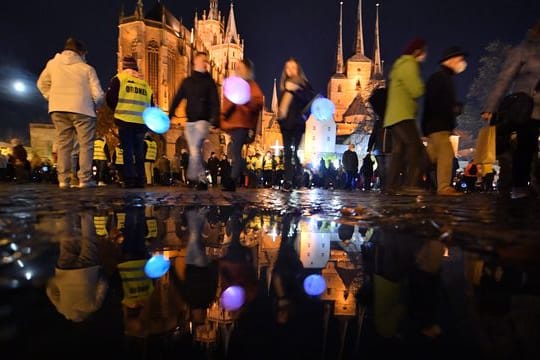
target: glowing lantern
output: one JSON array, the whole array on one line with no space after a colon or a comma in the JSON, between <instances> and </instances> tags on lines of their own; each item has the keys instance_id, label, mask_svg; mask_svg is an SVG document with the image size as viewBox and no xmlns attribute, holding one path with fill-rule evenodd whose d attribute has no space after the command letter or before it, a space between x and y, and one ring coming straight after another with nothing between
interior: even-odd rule
<instances>
[{"instance_id":1,"label":"glowing lantern","mask_svg":"<svg viewBox=\"0 0 540 360\"><path fill-rule=\"evenodd\" d=\"M244 289L240 286L231 286L224 290L221 296L221 303L224 309L228 311L233 311L237 310L243 306L245 299L245 293Z\"/></svg>"},{"instance_id":2,"label":"glowing lantern","mask_svg":"<svg viewBox=\"0 0 540 360\"><path fill-rule=\"evenodd\" d=\"M170 122L169 118L165 112L160 109L156 107L147 107L142 114L144 122L149 129L154 132L158 134L162 134L168 131L170 127Z\"/></svg>"},{"instance_id":3,"label":"glowing lantern","mask_svg":"<svg viewBox=\"0 0 540 360\"><path fill-rule=\"evenodd\" d=\"M166 258L161 254L158 254L151 257L146 263L144 269L145 274L150 278L154 279L155 278L159 278L163 276L169 270L170 266L170 260Z\"/></svg>"},{"instance_id":4,"label":"glowing lantern","mask_svg":"<svg viewBox=\"0 0 540 360\"><path fill-rule=\"evenodd\" d=\"M322 294L325 290L326 288L326 282L323 276L317 274L313 274L306 277L303 283L304 289L307 294L311 296L318 296Z\"/></svg>"},{"instance_id":5,"label":"glowing lantern","mask_svg":"<svg viewBox=\"0 0 540 360\"><path fill-rule=\"evenodd\" d=\"M224 96L233 103L237 105L243 105L250 101L251 96L251 92L249 83L245 80L236 76L232 76L225 79L223 85Z\"/></svg>"},{"instance_id":6,"label":"glowing lantern","mask_svg":"<svg viewBox=\"0 0 540 360\"><path fill-rule=\"evenodd\" d=\"M327 98L323 97L319 97L313 101L311 107L311 111L315 118L320 121L325 121L332 120L335 110L335 106L332 101Z\"/></svg>"}]
</instances>

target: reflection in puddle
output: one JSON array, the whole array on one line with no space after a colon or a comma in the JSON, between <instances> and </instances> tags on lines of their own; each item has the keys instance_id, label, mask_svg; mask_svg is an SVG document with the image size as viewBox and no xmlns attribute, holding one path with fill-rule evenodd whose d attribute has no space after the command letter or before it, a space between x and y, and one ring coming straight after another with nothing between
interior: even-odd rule
<instances>
[{"instance_id":1,"label":"reflection in puddle","mask_svg":"<svg viewBox=\"0 0 540 360\"><path fill-rule=\"evenodd\" d=\"M267 211L250 207L216 206L150 206L135 197L125 206L103 207L82 212L42 216L29 222L30 217L15 217L4 221L0 230L4 235L17 226L27 230L12 237L2 237L0 244L2 263L1 292L5 295L2 315L15 325L2 328L0 339L17 343L18 355L53 354L59 346L69 351L85 345L90 354L104 356L102 345L109 344L117 356L133 354L148 358L163 355L203 356L209 358L302 358L345 358L408 351L412 354L503 354L519 350L521 354L534 355L538 352L539 281L537 268L502 262L491 255L469 252L453 243L450 235L428 222L395 224L370 227L366 222L303 215L299 212ZM46 344L39 350L29 345L37 336ZM422 345L411 349L410 344Z\"/></svg>"}]
</instances>

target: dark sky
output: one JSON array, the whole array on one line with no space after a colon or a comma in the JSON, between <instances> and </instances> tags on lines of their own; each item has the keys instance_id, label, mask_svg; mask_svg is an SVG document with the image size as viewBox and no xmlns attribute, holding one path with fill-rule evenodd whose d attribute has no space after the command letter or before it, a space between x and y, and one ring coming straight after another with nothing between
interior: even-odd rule
<instances>
[{"instance_id":1,"label":"dark sky","mask_svg":"<svg viewBox=\"0 0 540 360\"><path fill-rule=\"evenodd\" d=\"M89 46L88 62L95 67L104 87L115 73L119 9L123 2L127 13L133 12L136 0L49 1L27 0L22 2L14 1L3 2L0 20L0 140L27 132L29 121L47 121L46 105L37 93L34 83L47 60L61 49L66 38L71 34L80 38ZM476 70L485 45L497 39L514 44L522 39L526 31L540 16L540 0L460 0L446 1L424 0L381 0L381 46L386 71L400 54L406 42L413 37L420 36L427 38L430 54L423 70L425 77L436 68L438 57L445 47L456 44L461 45L471 53L469 70L458 78L459 96L464 97ZM267 96L271 95L272 79L279 76L284 60L290 56L297 57L304 66L307 76L318 90L324 92L328 78L335 69L335 52L338 27L339 0L234 0L238 31L245 40L245 55L255 62L258 82ZM164 4L178 17L182 17L185 25L191 27L195 10L201 11L209 7L208 0L163 0ZM354 43L357 0L345 0L343 30L345 58L351 55ZM372 56L375 0L364 0L364 32L367 56ZM17 96L11 89L11 83L16 77L28 81L29 91L23 96ZM221 12L228 14L230 2L219 1ZM155 4L155 0L145 0L145 11Z\"/></svg>"}]
</instances>

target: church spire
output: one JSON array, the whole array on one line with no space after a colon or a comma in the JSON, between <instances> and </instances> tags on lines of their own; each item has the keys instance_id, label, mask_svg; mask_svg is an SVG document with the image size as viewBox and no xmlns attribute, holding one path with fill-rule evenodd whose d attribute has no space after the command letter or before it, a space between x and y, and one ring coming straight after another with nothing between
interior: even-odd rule
<instances>
[{"instance_id":1,"label":"church spire","mask_svg":"<svg viewBox=\"0 0 540 360\"><path fill-rule=\"evenodd\" d=\"M219 18L218 1L216 0L210 0L210 7L207 19L212 20L218 20Z\"/></svg>"},{"instance_id":2,"label":"church spire","mask_svg":"<svg viewBox=\"0 0 540 360\"><path fill-rule=\"evenodd\" d=\"M143 4L142 0L138 0L137 3L136 9L135 11L135 15L137 19L142 19L143 17Z\"/></svg>"},{"instance_id":3,"label":"church spire","mask_svg":"<svg viewBox=\"0 0 540 360\"><path fill-rule=\"evenodd\" d=\"M372 77L375 79L383 79L383 72L381 56L380 45L379 21L379 8L380 4L378 2L376 5L376 11L375 34L374 47L373 66Z\"/></svg>"},{"instance_id":4,"label":"church spire","mask_svg":"<svg viewBox=\"0 0 540 360\"><path fill-rule=\"evenodd\" d=\"M230 5L230 10L227 24L225 34L225 43L235 43L239 44L239 36L237 30L235 18L234 13L234 6L232 1Z\"/></svg>"},{"instance_id":5,"label":"church spire","mask_svg":"<svg viewBox=\"0 0 540 360\"><path fill-rule=\"evenodd\" d=\"M274 78L273 89L273 91L271 103L271 110L277 117L278 109L278 100L277 93L276 78Z\"/></svg>"},{"instance_id":6,"label":"church spire","mask_svg":"<svg viewBox=\"0 0 540 360\"><path fill-rule=\"evenodd\" d=\"M343 74L344 72L343 48L342 39L342 33L343 5L343 1L341 1L340 4L339 30L338 37L338 42L336 58L336 74Z\"/></svg>"},{"instance_id":7,"label":"church spire","mask_svg":"<svg viewBox=\"0 0 540 360\"><path fill-rule=\"evenodd\" d=\"M357 31L356 35L355 54L358 55L365 55L364 48L363 26L362 5L362 0L359 0L358 4L357 17Z\"/></svg>"}]
</instances>

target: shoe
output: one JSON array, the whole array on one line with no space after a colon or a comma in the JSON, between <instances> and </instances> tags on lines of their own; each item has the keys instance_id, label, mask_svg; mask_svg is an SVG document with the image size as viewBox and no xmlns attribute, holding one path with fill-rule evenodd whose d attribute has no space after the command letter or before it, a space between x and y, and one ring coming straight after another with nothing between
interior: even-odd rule
<instances>
[{"instance_id":1,"label":"shoe","mask_svg":"<svg viewBox=\"0 0 540 360\"><path fill-rule=\"evenodd\" d=\"M510 194L511 199L521 199L530 197L531 195L530 191L526 188L513 188Z\"/></svg>"},{"instance_id":2,"label":"shoe","mask_svg":"<svg viewBox=\"0 0 540 360\"><path fill-rule=\"evenodd\" d=\"M460 192L452 188L448 188L437 192L437 195L442 196L462 196L465 194L462 192Z\"/></svg>"},{"instance_id":3,"label":"shoe","mask_svg":"<svg viewBox=\"0 0 540 360\"><path fill-rule=\"evenodd\" d=\"M208 189L208 184L204 182L199 182L199 183L195 185L195 189L201 191L207 191Z\"/></svg>"},{"instance_id":4,"label":"shoe","mask_svg":"<svg viewBox=\"0 0 540 360\"><path fill-rule=\"evenodd\" d=\"M87 182L80 182L78 186L78 188L84 189L85 188L93 188L97 187L97 185L95 181L91 181Z\"/></svg>"},{"instance_id":5,"label":"shoe","mask_svg":"<svg viewBox=\"0 0 540 360\"><path fill-rule=\"evenodd\" d=\"M59 182L59 188L62 189L68 189L70 187L69 184L65 182L61 182L60 184Z\"/></svg>"},{"instance_id":6,"label":"shoe","mask_svg":"<svg viewBox=\"0 0 540 360\"><path fill-rule=\"evenodd\" d=\"M98 182L98 187L104 187L108 185L105 183L106 182L101 181Z\"/></svg>"}]
</instances>

